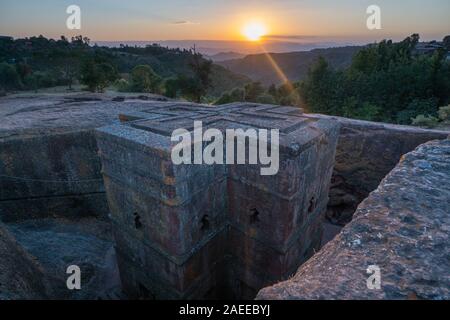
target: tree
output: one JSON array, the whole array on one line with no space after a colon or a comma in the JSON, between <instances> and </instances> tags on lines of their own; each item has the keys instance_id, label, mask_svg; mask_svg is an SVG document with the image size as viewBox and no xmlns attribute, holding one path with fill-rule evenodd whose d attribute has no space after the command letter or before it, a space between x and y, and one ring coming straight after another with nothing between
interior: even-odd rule
<instances>
[{"instance_id":1,"label":"tree","mask_svg":"<svg viewBox=\"0 0 450 320\"><path fill-rule=\"evenodd\" d=\"M97 71L95 63L93 59L85 59L82 63L80 71L80 82L85 85L87 86L88 90L94 92L97 90L97 86L100 80L100 76L98 72Z\"/></svg>"},{"instance_id":2,"label":"tree","mask_svg":"<svg viewBox=\"0 0 450 320\"><path fill-rule=\"evenodd\" d=\"M192 77L188 77L185 75L179 75L177 79L178 88L181 95L189 100L196 102L200 102L202 96L204 92L200 82L197 78Z\"/></svg>"},{"instance_id":3,"label":"tree","mask_svg":"<svg viewBox=\"0 0 450 320\"><path fill-rule=\"evenodd\" d=\"M97 65L96 66L99 73L99 81L97 85L97 90L100 92L104 91L105 88L117 79L117 72L115 68L111 64L104 62Z\"/></svg>"},{"instance_id":4,"label":"tree","mask_svg":"<svg viewBox=\"0 0 450 320\"><path fill-rule=\"evenodd\" d=\"M277 88L275 84L271 84L268 89L267 92L269 94L273 96L274 98L274 99L278 100L278 92Z\"/></svg>"},{"instance_id":5,"label":"tree","mask_svg":"<svg viewBox=\"0 0 450 320\"><path fill-rule=\"evenodd\" d=\"M293 83L284 83L277 88L275 85L271 85L268 89L264 88L260 82L247 83L243 88L237 88L225 93L213 103L217 105L235 102L250 102L268 104L277 104L291 106L296 106L300 105L298 89Z\"/></svg>"},{"instance_id":6,"label":"tree","mask_svg":"<svg viewBox=\"0 0 450 320\"><path fill-rule=\"evenodd\" d=\"M227 92L223 94L222 95L222 96L217 99L213 104L216 105L221 105L231 103L233 102L231 98L229 93Z\"/></svg>"},{"instance_id":7,"label":"tree","mask_svg":"<svg viewBox=\"0 0 450 320\"><path fill-rule=\"evenodd\" d=\"M24 86L23 85L21 81L20 76L16 69L13 65L6 63L2 62L4 63L0 63L0 87L1 87L5 90L15 90L20 89Z\"/></svg>"},{"instance_id":8,"label":"tree","mask_svg":"<svg viewBox=\"0 0 450 320\"><path fill-rule=\"evenodd\" d=\"M201 102L201 98L206 94L207 90L211 85L211 77L210 79L212 65L212 61L203 59L202 55L196 52L194 47L193 53L188 64L194 76L190 77L182 76L178 78L182 94L191 99L195 102Z\"/></svg>"},{"instance_id":9,"label":"tree","mask_svg":"<svg viewBox=\"0 0 450 320\"><path fill-rule=\"evenodd\" d=\"M333 71L328 64L328 63L323 57L319 57L316 63L308 71L307 79L301 84L300 89L301 94L306 103L309 111L313 112L331 114L337 114L336 109L336 102L335 87L338 80L338 74Z\"/></svg>"},{"instance_id":10,"label":"tree","mask_svg":"<svg viewBox=\"0 0 450 320\"><path fill-rule=\"evenodd\" d=\"M55 79L57 78L49 72L39 71L37 71L27 75L24 80L25 86L26 84L27 89L38 90L36 89L43 88L52 87L56 85L57 83Z\"/></svg>"},{"instance_id":11,"label":"tree","mask_svg":"<svg viewBox=\"0 0 450 320\"><path fill-rule=\"evenodd\" d=\"M81 76L80 81L83 84L87 86L88 90L95 92L96 91L101 92L112 82L117 79L117 72L114 67L110 64L106 62L97 62L92 58L88 58L83 61L81 66L80 75Z\"/></svg>"},{"instance_id":12,"label":"tree","mask_svg":"<svg viewBox=\"0 0 450 320\"><path fill-rule=\"evenodd\" d=\"M276 101L273 96L267 93L262 93L264 94L259 95L256 100L255 102L263 104L276 104Z\"/></svg>"},{"instance_id":13,"label":"tree","mask_svg":"<svg viewBox=\"0 0 450 320\"><path fill-rule=\"evenodd\" d=\"M438 112L437 100L433 98L428 99L415 99L410 103L409 103L405 109L398 112L397 115L397 122L401 124L410 124L413 118L415 118L419 115L430 116L436 116Z\"/></svg>"},{"instance_id":14,"label":"tree","mask_svg":"<svg viewBox=\"0 0 450 320\"><path fill-rule=\"evenodd\" d=\"M445 36L443 40L443 44L447 51L450 51L450 35L446 35L448 36Z\"/></svg>"},{"instance_id":15,"label":"tree","mask_svg":"<svg viewBox=\"0 0 450 320\"><path fill-rule=\"evenodd\" d=\"M170 98L176 98L178 94L179 88L179 83L177 79L175 78L168 78L170 79L166 79L164 83L164 95Z\"/></svg>"},{"instance_id":16,"label":"tree","mask_svg":"<svg viewBox=\"0 0 450 320\"><path fill-rule=\"evenodd\" d=\"M89 46L90 42L90 39L87 37L83 37L82 35L78 35L71 38L71 44L76 46L80 46L84 47L85 46ZM62 40L66 39L64 38L66 37L62 38L60 39Z\"/></svg>"},{"instance_id":17,"label":"tree","mask_svg":"<svg viewBox=\"0 0 450 320\"><path fill-rule=\"evenodd\" d=\"M299 106L301 105L299 93L297 84L289 82L285 82L276 89L276 100L278 104L288 106Z\"/></svg>"},{"instance_id":18,"label":"tree","mask_svg":"<svg viewBox=\"0 0 450 320\"><path fill-rule=\"evenodd\" d=\"M442 121L450 121L450 105L446 106L440 107L438 112L439 118Z\"/></svg>"},{"instance_id":19,"label":"tree","mask_svg":"<svg viewBox=\"0 0 450 320\"><path fill-rule=\"evenodd\" d=\"M72 51L61 57L61 63L60 61L62 75L67 85L69 90L72 90L72 86L74 81L79 75L80 63L79 64L80 58L80 56L76 53Z\"/></svg>"},{"instance_id":20,"label":"tree","mask_svg":"<svg viewBox=\"0 0 450 320\"><path fill-rule=\"evenodd\" d=\"M432 55L417 54L414 50L419 40L419 36L415 34L396 44L388 39L361 49L354 57L350 67L344 70L332 70L324 59L320 59L310 68L307 78L300 84L300 93L310 111L369 120L408 124L419 115L426 117L436 117L439 106L448 105L450 98L450 64L445 61L446 58L442 51L437 51Z\"/></svg>"},{"instance_id":21,"label":"tree","mask_svg":"<svg viewBox=\"0 0 450 320\"><path fill-rule=\"evenodd\" d=\"M145 92L160 93L161 78L153 70L150 66L146 65L138 65L133 68L131 75L131 86L133 91L140 92Z\"/></svg>"},{"instance_id":22,"label":"tree","mask_svg":"<svg viewBox=\"0 0 450 320\"><path fill-rule=\"evenodd\" d=\"M244 101L253 102L257 102L258 97L264 94L265 93L265 89L264 88L260 82L253 82L246 84L244 87Z\"/></svg>"},{"instance_id":23,"label":"tree","mask_svg":"<svg viewBox=\"0 0 450 320\"><path fill-rule=\"evenodd\" d=\"M20 77L21 81L22 81L29 75L33 72L31 67L29 64L20 62L15 65L16 70L18 73Z\"/></svg>"},{"instance_id":24,"label":"tree","mask_svg":"<svg viewBox=\"0 0 450 320\"><path fill-rule=\"evenodd\" d=\"M245 101L245 93L244 89L240 88L236 88L228 92L224 93L221 97L214 102L215 105L219 105L224 104L235 102L241 102Z\"/></svg>"},{"instance_id":25,"label":"tree","mask_svg":"<svg viewBox=\"0 0 450 320\"><path fill-rule=\"evenodd\" d=\"M128 92L130 89L130 85L128 81L122 78L115 81L114 85L117 91L122 92Z\"/></svg>"}]
</instances>

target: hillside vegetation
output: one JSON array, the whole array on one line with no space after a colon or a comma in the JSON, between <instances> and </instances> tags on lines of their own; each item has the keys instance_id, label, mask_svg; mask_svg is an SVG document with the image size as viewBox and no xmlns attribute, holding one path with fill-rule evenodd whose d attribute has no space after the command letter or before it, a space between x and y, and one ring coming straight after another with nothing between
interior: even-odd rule
<instances>
[{"instance_id":1,"label":"hillside vegetation","mask_svg":"<svg viewBox=\"0 0 450 320\"><path fill-rule=\"evenodd\" d=\"M42 36L15 40L0 37L0 91L32 90L65 85L69 90L75 84L91 91L103 91L107 88L122 92L144 92L162 94L172 98L182 98L190 101L219 104L235 102L250 102L297 106L303 107L305 111L368 120L432 127L447 127L449 122L450 86L450 62L448 55L450 44L450 35L441 42L432 42L432 50L419 51L419 36L415 34L398 43L386 40L362 47L350 47L313 50L309 52L297 52L266 55L251 55L242 59L225 61L218 66L194 50L170 49L155 44L144 47L121 46L116 48L90 46L89 39L78 36L69 40L63 37L59 40L47 39ZM280 73L284 73L289 81L281 82Z\"/></svg>"},{"instance_id":2,"label":"hillside vegetation","mask_svg":"<svg viewBox=\"0 0 450 320\"><path fill-rule=\"evenodd\" d=\"M304 80L294 82L290 81L278 86L272 85L266 89L260 82L254 82L225 93L215 103L220 104L236 101L243 101L289 105L297 105L303 107L306 111L366 120L415 125L427 127L445 127L449 120L450 86L450 63L448 56L450 37L446 37L438 49L423 54L416 50L420 37L415 34L396 44L389 40L359 48L347 48L342 52L336 49L321 50L310 54L308 59L315 59L309 62L308 71L297 76ZM252 56L242 60L238 64L247 61L250 65L247 70L252 68L259 69L250 61L266 61L262 64L268 63L263 56ZM286 54L273 55L274 59L286 63L287 59L279 59L280 57L305 56L305 53L293 53L286 56ZM345 50L356 50L354 53L347 52L346 58ZM320 52L327 55L316 56ZM261 73L266 72L266 65ZM330 52L340 52L335 55Z\"/></svg>"},{"instance_id":3,"label":"hillside vegetation","mask_svg":"<svg viewBox=\"0 0 450 320\"><path fill-rule=\"evenodd\" d=\"M241 86L250 81L247 77L233 73L223 67L212 63L193 50L175 49L169 49L155 44L144 47L122 46L115 48L92 46L88 38L80 36L69 39L63 38L56 40L40 36L23 39L0 39L0 91L32 90L57 86L66 85L70 89L74 83L81 83L88 89L92 91L102 91L107 87L112 86L121 91L149 92L181 97L186 96L191 99L199 100L199 96L207 101L219 96L225 91Z\"/></svg>"},{"instance_id":4,"label":"hillside vegetation","mask_svg":"<svg viewBox=\"0 0 450 320\"><path fill-rule=\"evenodd\" d=\"M415 119L419 116L432 119L438 119L439 108L447 106L450 102L450 65L447 55L448 50L444 47L428 54L418 54L415 50L419 40L419 35L415 34L398 43L385 40L379 43L364 48L355 55L350 66L343 70L336 70L323 58L319 59L311 68L306 79L299 86L299 92L308 110L314 112L368 120L388 122L402 124L421 123Z\"/></svg>"}]
</instances>

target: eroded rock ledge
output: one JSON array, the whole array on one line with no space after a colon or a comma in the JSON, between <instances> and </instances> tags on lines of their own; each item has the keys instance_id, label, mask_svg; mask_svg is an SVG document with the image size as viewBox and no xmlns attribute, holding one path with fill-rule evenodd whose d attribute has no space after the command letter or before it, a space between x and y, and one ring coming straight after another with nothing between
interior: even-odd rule
<instances>
[{"instance_id":1,"label":"eroded rock ledge","mask_svg":"<svg viewBox=\"0 0 450 320\"><path fill-rule=\"evenodd\" d=\"M290 280L262 289L256 299L450 299L450 250L448 245L450 238L450 139L440 141L434 141L424 144L402 157L400 163L384 178L379 187L360 204L352 220L334 240L330 242L318 253L300 268ZM381 289L367 289L367 281L368 275L366 269L371 265L377 265L381 270Z\"/></svg>"},{"instance_id":2,"label":"eroded rock ledge","mask_svg":"<svg viewBox=\"0 0 450 320\"><path fill-rule=\"evenodd\" d=\"M52 290L48 278L45 274L40 264L19 245L11 234L7 230L4 225L0 221L0 300L19 299L48 299L52 294Z\"/></svg>"}]
</instances>

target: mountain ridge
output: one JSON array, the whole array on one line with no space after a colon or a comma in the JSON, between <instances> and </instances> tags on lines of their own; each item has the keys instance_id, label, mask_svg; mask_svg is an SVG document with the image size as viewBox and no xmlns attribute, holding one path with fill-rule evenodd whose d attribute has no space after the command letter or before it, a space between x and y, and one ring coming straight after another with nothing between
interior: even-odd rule
<instances>
[{"instance_id":1,"label":"mountain ridge","mask_svg":"<svg viewBox=\"0 0 450 320\"><path fill-rule=\"evenodd\" d=\"M289 81L299 81L306 77L309 67L321 56L327 60L333 68L341 69L349 66L355 53L364 47L362 46L346 46L340 47L321 49L315 49L308 51L298 51L283 53L268 53L272 59L268 59L267 54L251 54L239 59L233 59L222 61L216 61L215 63L220 65L235 73L245 75L254 81L258 81L265 85L277 84L281 84L283 81L272 64L271 60L273 60L284 74Z\"/></svg>"}]
</instances>

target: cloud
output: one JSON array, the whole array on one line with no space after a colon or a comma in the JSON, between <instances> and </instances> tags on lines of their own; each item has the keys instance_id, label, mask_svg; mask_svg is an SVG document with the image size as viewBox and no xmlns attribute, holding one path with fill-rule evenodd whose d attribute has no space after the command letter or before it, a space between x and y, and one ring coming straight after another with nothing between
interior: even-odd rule
<instances>
[{"instance_id":1,"label":"cloud","mask_svg":"<svg viewBox=\"0 0 450 320\"><path fill-rule=\"evenodd\" d=\"M180 20L172 22L172 24L179 25L195 25L199 24L198 22L194 22L187 20Z\"/></svg>"}]
</instances>

